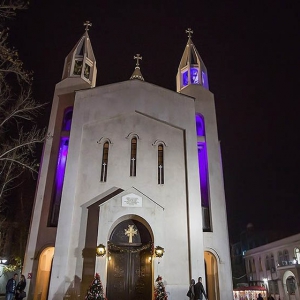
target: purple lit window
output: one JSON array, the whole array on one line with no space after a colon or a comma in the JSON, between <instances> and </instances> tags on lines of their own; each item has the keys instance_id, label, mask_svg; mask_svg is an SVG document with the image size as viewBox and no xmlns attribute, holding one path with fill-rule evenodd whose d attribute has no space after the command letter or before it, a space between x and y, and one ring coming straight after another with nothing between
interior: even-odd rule
<instances>
[{"instance_id":1,"label":"purple lit window","mask_svg":"<svg viewBox=\"0 0 300 300\"><path fill-rule=\"evenodd\" d=\"M204 120L203 116L199 115L196 115L196 124L197 136L205 136L205 129Z\"/></svg>"},{"instance_id":2,"label":"purple lit window","mask_svg":"<svg viewBox=\"0 0 300 300\"><path fill-rule=\"evenodd\" d=\"M72 117L73 111L73 107L68 107L70 108L65 109L63 122L63 126L62 130L65 131L70 131L71 129Z\"/></svg>"},{"instance_id":3,"label":"purple lit window","mask_svg":"<svg viewBox=\"0 0 300 300\"><path fill-rule=\"evenodd\" d=\"M197 68L192 68L190 69L191 77L191 83L194 84L199 84L199 80L198 73L199 73Z\"/></svg>"},{"instance_id":4,"label":"purple lit window","mask_svg":"<svg viewBox=\"0 0 300 300\"><path fill-rule=\"evenodd\" d=\"M207 168L208 168L206 147L205 143L198 143L198 164L199 168L200 184L201 195L202 205L204 207L209 207L209 201L208 176L208 172Z\"/></svg>"},{"instance_id":5,"label":"purple lit window","mask_svg":"<svg viewBox=\"0 0 300 300\"><path fill-rule=\"evenodd\" d=\"M183 86L187 86L188 84L188 71L185 71L182 75L182 80Z\"/></svg>"},{"instance_id":6,"label":"purple lit window","mask_svg":"<svg viewBox=\"0 0 300 300\"><path fill-rule=\"evenodd\" d=\"M208 82L208 78L206 73L202 71L202 85L207 89L209 89Z\"/></svg>"},{"instance_id":7,"label":"purple lit window","mask_svg":"<svg viewBox=\"0 0 300 300\"><path fill-rule=\"evenodd\" d=\"M105 142L103 146L102 164L101 171L101 177L100 181L102 182L106 182L107 178L108 159L109 143L107 142Z\"/></svg>"},{"instance_id":8,"label":"purple lit window","mask_svg":"<svg viewBox=\"0 0 300 300\"><path fill-rule=\"evenodd\" d=\"M158 145L158 184L164 184L164 149L162 144Z\"/></svg>"},{"instance_id":9,"label":"purple lit window","mask_svg":"<svg viewBox=\"0 0 300 300\"><path fill-rule=\"evenodd\" d=\"M73 107L69 107L64 110L63 124L62 124L60 142L59 146L58 153L56 168L55 179L52 192L52 202L51 211L49 215L49 226L57 226L58 222L60 206L63 186L66 165L68 152L69 138L69 134L71 127Z\"/></svg>"},{"instance_id":10,"label":"purple lit window","mask_svg":"<svg viewBox=\"0 0 300 300\"><path fill-rule=\"evenodd\" d=\"M58 219L59 215L60 205L62 193L64 178L68 152L69 138L70 137L62 137L60 141L60 144L58 157L56 169L55 183L54 192L52 211L51 215L50 226L57 226Z\"/></svg>"},{"instance_id":11,"label":"purple lit window","mask_svg":"<svg viewBox=\"0 0 300 300\"><path fill-rule=\"evenodd\" d=\"M136 176L136 172L137 148L137 138L135 137L131 139L131 150L130 167L130 176Z\"/></svg>"}]
</instances>

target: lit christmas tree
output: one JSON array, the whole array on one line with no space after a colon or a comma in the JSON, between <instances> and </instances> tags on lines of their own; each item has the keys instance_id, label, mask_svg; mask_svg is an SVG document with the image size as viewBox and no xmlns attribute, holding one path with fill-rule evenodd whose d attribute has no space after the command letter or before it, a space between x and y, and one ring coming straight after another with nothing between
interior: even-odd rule
<instances>
[{"instance_id":1,"label":"lit christmas tree","mask_svg":"<svg viewBox=\"0 0 300 300\"><path fill-rule=\"evenodd\" d=\"M164 285L162 281L162 277L160 276L158 276L156 280L156 283L154 291L154 300L167 300L167 293L166 293Z\"/></svg>"},{"instance_id":2,"label":"lit christmas tree","mask_svg":"<svg viewBox=\"0 0 300 300\"><path fill-rule=\"evenodd\" d=\"M100 279L100 277L98 273L96 273L94 278L85 297L85 300L104 300L105 298L102 283Z\"/></svg>"}]
</instances>

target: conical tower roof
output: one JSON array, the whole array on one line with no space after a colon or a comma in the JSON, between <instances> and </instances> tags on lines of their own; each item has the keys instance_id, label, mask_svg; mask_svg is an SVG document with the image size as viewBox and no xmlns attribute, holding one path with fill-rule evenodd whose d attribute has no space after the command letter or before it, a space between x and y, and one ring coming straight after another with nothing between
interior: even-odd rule
<instances>
[{"instance_id":1,"label":"conical tower roof","mask_svg":"<svg viewBox=\"0 0 300 300\"><path fill-rule=\"evenodd\" d=\"M188 33L188 40L183 54L179 65L177 77L177 91L179 91L184 87L191 84L198 84L208 89L208 84L207 69L191 38L193 32L190 28L185 32Z\"/></svg>"},{"instance_id":2,"label":"conical tower roof","mask_svg":"<svg viewBox=\"0 0 300 300\"><path fill-rule=\"evenodd\" d=\"M93 87L95 84L97 71L96 66L96 61L88 33L89 28L92 24L88 21L84 22L85 28L85 32L73 48L66 58L64 68L62 79L70 77L80 77L85 80L91 82Z\"/></svg>"}]
</instances>

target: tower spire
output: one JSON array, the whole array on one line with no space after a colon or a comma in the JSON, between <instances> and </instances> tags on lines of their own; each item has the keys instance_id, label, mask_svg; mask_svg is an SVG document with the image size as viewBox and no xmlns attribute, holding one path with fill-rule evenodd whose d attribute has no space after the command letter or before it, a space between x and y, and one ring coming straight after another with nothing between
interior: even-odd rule
<instances>
[{"instance_id":1,"label":"tower spire","mask_svg":"<svg viewBox=\"0 0 300 300\"><path fill-rule=\"evenodd\" d=\"M85 26L85 32L71 51L66 58L64 68L62 79L63 80L67 78L80 78L82 79L91 85L91 87L94 87L96 82L96 75L97 73L96 62L92 47L88 33L89 29L92 25L91 21L86 21L82 24Z\"/></svg>"},{"instance_id":2,"label":"tower spire","mask_svg":"<svg viewBox=\"0 0 300 300\"><path fill-rule=\"evenodd\" d=\"M208 81L207 70L204 63L199 54L191 39L193 32L194 31L190 28L184 31L188 34L188 40L182 57L179 66L177 76L177 92L179 92L185 87L191 85L200 85L207 89L208 89Z\"/></svg>"},{"instance_id":3,"label":"tower spire","mask_svg":"<svg viewBox=\"0 0 300 300\"><path fill-rule=\"evenodd\" d=\"M130 78L131 80L134 79L138 79L144 81L144 79L140 70L140 65L139 61L142 60L142 56L139 55L141 54L136 54L134 57L135 61L136 59L136 64L135 69L133 73Z\"/></svg>"}]
</instances>

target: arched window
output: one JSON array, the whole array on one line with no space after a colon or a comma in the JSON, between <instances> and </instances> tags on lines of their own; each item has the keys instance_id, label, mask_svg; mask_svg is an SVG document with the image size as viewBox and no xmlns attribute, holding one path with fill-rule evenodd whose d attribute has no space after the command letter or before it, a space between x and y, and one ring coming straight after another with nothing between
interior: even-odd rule
<instances>
[{"instance_id":1,"label":"arched window","mask_svg":"<svg viewBox=\"0 0 300 300\"><path fill-rule=\"evenodd\" d=\"M164 149L162 144L159 144L158 147L158 184L164 184Z\"/></svg>"},{"instance_id":2,"label":"arched window","mask_svg":"<svg viewBox=\"0 0 300 300\"><path fill-rule=\"evenodd\" d=\"M294 249L294 255L296 260L296 264L299 264L300 262L300 251L298 247Z\"/></svg>"},{"instance_id":3,"label":"arched window","mask_svg":"<svg viewBox=\"0 0 300 300\"><path fill-rule=\"evenodd\" d=\"M66 109L64 113L63 126L62 130L65 131L70 131L71 127L72 117L73 112L73 108L71 107L70 107Z\"/></svg>"},{"instance_id":4,"label":"arched window","mask_svg":"<svg viewBox=\"0 0 300 300\"><path fill-rule=\"evenodd\" d=\"M204 117L200 114L196 114L195 118L196 124L197 141L198 155L198 166L200 183L201 203L202 208L203 230L206 231L211 231L211 219L210 208L209 185L208 164L208 160L207 147L205 137L205 124Z\"/></svg>"},{"instance_id":5,"label":"arched window","mask_svg":"<svg viewBox=\"0 0 300 300\"><path fill-rule=\"evenodd\" d=\"M248 262L249 273L252 273L252 264L250 258Z\"/></svg>"},{"instance_id":6,"label":"arched window","mask_svg":"<svg viewBox=\"0 0 300 300\"><path fill-rule=\"evenodd\" d=\"M278 262L279 266L282 266L283 260L283 256L282 251L279 251L278 254Z\"/></svg>"},{"instance_id":7,"label":"arched window","mask_svg":"<svg viewBox=\"0 0 300 300\"><path fill-rule=\"evenodd\" d=\"M60 140L57 159L56 162L56 170L53 188L52 195L52 200L48 222L48 226L53 227L57 227L59 215L63 186L66 166L68 153L69 142L69 138L71 127L73 107L69 107L64 110L63 124L62 122L60 136Z\"/></svg>"},{"instance_id":8,"label":"arched window","mask_svg":"<svg viewBox=\"0 0 300 300\"><path fill-rule=\"evenodd\" d=\"M136 172L137 154L137 138L135 137L134 136L131 140L131 150L130 167L130 176L136 176Z\"/></svg>"},{"instance_id":9,"label":"arched window","mask_svg":"<svg viewBox=\"0 0 300 300\"><path fill-rule=\"evenodd\" d=\"M205 128L204 119L202 115L198 114L196 116L196 126L197 136L205 136Z\"/></svg>"},{"instance_id":10,"label":"arched window","mask_svg":"<svg viewBox=\"0 0 300 300\"><path fill-rule=\"evenodd\" d=\"M266 270L270 270L270 265L269 256L266 256Z\"/></svg>"},{"instance_id":11,"label":"arched window","mask_svg":"<svg viewBox=\"0 0 300 300\"><path fill-rule=\"evenodd\" d=\"M262 271L262 262L260 256L259 259L259 271Z\"/></svg>"},{"instance_id":12,"label":"arched window","mask_svg":"<svg viewBox=\"0 0 300 300\"><path fill-rule=\"evenodd\" d=\"M288 250L284 250L283 253L283 260L285 263L283 264L288 265L289 263L289 255Z\"/></svg>"},{"instance_id":13,"label":"arched window","mask_svg":"<svg viewBox=\"0 0 300 300\"><path fill-rule=\"evenodd\" d=\"M252 269L254 273L256 270L255 264L255 260L253 258L252 265Z\"/></svg>"},{"instance_id":14,"label":"arched window","mask_svg":"<svg viewBox=\"0 0 300 300\"><path fill-rule=\"evenodd\" d=\"M290 276L291 277L288 277L286 281L286 285L288 293L288 294L293 295L295 294L296 286L296 281L294 277Z\"/></svg>"},{"instance_id":15,"label":"arched window","mask_svg":"<svg viewBox=\"0 0 300 300\"><path fill-rule=\"evenodd\" d=\"M109 143L107 142L105 142L103 146L102 164L101 173L101 177L100 181L102 182L106 182L107 178L108 159Z\"/></svg>"},{"instance_id":16,"label":"arched window","mask_svg":"<svg viewBox=\"0 0 300 300\"><path fill-rule=\"evenodd\" d=\"M275 263L274 256L273 253L270 257L271 269L272 272L275 272L276 268L275 270Z\"/></svg>"}]
</instances>

